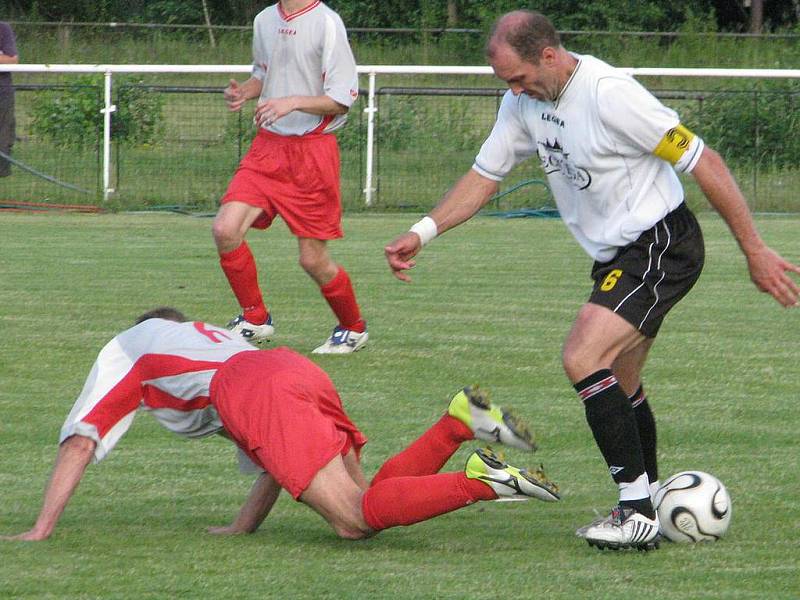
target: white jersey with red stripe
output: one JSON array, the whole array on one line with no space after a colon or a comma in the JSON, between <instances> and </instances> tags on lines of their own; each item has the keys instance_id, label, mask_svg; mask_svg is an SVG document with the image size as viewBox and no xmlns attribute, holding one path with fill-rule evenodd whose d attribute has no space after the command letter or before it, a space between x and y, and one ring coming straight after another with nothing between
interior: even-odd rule
<instances>
[{"instance_id":1,"label":"white jersey with red stripe","mask_svg":"<svg viewBox=\"0 0 800 600\"><path fill-rule=\"evenodd\" d=\"M99 462L111 451L131 425L137 409L147 410L165 427L176 434L191 438L203 437L221 431L222 424L208 397L211 379L226 360L239 353L258 350L230 331L200 322L179 323L162 319L149 319L115 336L99 353L82 391L61 429L60 442L74 435L88 437L96 442L94 462Z\"/></svg>"},{"instance_id":2,"label":"white jersey with red stripe","mask_svg":"<svg viewBox=\"0 0 800 600\"><path fill-rule=\"evenodd\" d=\"M704 148L702 140L681 126L677 113L664 105L632 77L592 56L573 54L579 63L555 102L539 100L525 94L514 95L510 90L505 94L493 129L476 158L472 169L495 182L502 180L515 165L536 155L544 171L563 221L587 253L596 260L603 262L612 259L618 249L632 242L684 201L684 192L676 172L692 172Z\"/></svg>"},{"instance_id":3,"label":"white jersey with red stripe","mask_svg":"<svg viewBox=\"0 0 800 600\"><path fill-rule=\"evenodd\" d=\"M345 27L339 15L321 2L317 1L291 14L286 14L278 3L258 13L254 21L253 58L252 76L263 81L259 101L290 96L317 96L326 95L338 103L350 107L358 96L358 79L355 60L348 42ZM295 110L264 129L277 134L290 135L330 132L343 126L346 120L346 114L320 116Z\"/></svg>"}]
</instances>

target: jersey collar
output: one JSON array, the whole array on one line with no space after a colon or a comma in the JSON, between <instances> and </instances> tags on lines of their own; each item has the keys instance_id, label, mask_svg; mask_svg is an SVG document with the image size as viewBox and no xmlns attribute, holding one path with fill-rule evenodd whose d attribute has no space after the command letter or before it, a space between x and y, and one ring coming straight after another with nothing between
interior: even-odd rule
<instances>
[{"instance_id":1,"label":"jersey collar","mask_svg":"<svg viewBox=\"0 0 800 600\"><path fill-rule=\"evenodd\" d=\"M578 72L582 64L582 56L572 53L571 54L578 61L572 73L558 95L554 102L555 107L557 107L569 98L569 93L572 83L577 77Z\"/></svg>"},{"instance_id":2,"label":"jersey collar","mask_svg":"<svg viewBox=\"0 0 800 600\"><path fill-rule=\"evenodd\" d=\"M321 4L321 0L317 0L306 7L292 13L288 14L284 11L282 5L278 2L278 9L279 15L283 20L287 22L292 20L309 12Z\"/></svg>"}]
</instances>

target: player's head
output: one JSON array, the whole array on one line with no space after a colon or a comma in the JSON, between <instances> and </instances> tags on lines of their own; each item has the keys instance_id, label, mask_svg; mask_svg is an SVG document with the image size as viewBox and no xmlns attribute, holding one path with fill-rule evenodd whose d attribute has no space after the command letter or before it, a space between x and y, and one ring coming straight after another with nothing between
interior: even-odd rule
<instances>
[{"instance_id":1,"label":"player's head","mask_svg":"<svg viewBox=\"0 0 800 600\"><path fill-rule=\"evenodd\" d=\"M538 100L555 101L568 78L565 68L565 58L570 56L561 46L558 34L548 19L539 13L525 10L519 10L501 16L494 25L486 49L487 58L497 77L504 80L514 95L525 94Z\"/></svg>"},{"instance_id":2,"label":"player's head","mask_svg":"<svg viewBox=\"0 0 800 600\"><path fill-rule=\"evenodd\" d=\"M503 15L496 20L491 30L486 47L486 54L490 62L500 48L505 45L511 48L521 59L534 65L539 65L543 52L545 48L559 48L561 44L559 35L550 20L540 13L528 10L516 10Z\"/></svg>"},{"instance_id":3,"label":"player's head","mask_svg":"<svg viewBox=\"0 0 800 600\"><path fill-rule=\"evenodd\" d=\"M182 312L172 307L162 306L146 312L139 316L135 321L137 325L149 319L158 318L179 322L185 322L189 320Z\"/></svg>"}]
</instances>

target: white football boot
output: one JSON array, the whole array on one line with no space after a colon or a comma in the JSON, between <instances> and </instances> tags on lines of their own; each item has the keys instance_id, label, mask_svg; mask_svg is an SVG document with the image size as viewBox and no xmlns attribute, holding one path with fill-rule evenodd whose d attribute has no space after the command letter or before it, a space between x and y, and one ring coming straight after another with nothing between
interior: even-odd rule
<instances>
[{"instance_id":1,"label":"white football boot","mask_svg":"<svg viewBox=\"0 0 800 600\"><path fill-rule=\"evenodd\" d=\"M227 323L228 329L237 334L247 341L253 343L259 343L269 341L274 334L275 329L272 323L272 315L268 316L267 321L263 324L259 325L248 322L243 315L239 315Z\"/></svg>"},{"instance_id":2,"label":"white football boot","mask_svg":"<svg viewBox=\"0 0 800 600\"><path fill-rule=\"evenodd\" d=\"M317 354L344 354L356 352L364 346L368 340L368 331L358 332L346 329L340 326L336 326L331 335L323 344L313 350L312 353Z\"/></svg>"},{"instance_id":3,"label":"white football boot","mask_svg":"<svg viewBox=\"0 0 800 600\"><path fill-rule=\"evenodd\" d=\"M586 540L589 545L602 549L619 550L623 549L652 550L658 548L660 539L658 515L653 520L631 507L617 505L608 517L594 521L589 525L578 530L576 534Z\"/></svg>"},{"instance_id":4,"label":"white football boot","mask_svg":"<svg viewBox=\"0 0 800 600\"><path fill-rule=\"evenodd\" d=\"M448 414L461 421L471 429L476 439L501 443L507 446L529 451L535 451L536 447L533 437L527 425L512 412L492 404L488 393L477 386L469 386L458 392L452 397L448 409Z\"/></svg>"},{"instance_id":5,"label":"white football boot","mask_svg":"<svg viewBox=\"0 0 800 600\"><path fill-rule=\"evenodd\" d=\"M517 468L509 465L489 448L485 448L474 451L468 459L465 468L465 473L468 478L479 480L490 486L500 499L525 499L533 498L550 502L559 500L558 486L549 480L541 469L534 471Z\"/></svg>"}]
</instances>

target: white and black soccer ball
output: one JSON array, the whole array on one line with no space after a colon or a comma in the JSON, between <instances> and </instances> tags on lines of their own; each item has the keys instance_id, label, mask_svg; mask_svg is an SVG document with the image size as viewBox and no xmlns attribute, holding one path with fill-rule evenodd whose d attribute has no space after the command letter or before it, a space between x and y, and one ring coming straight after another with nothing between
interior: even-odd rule
<instances>
[{"instance_id":1,"label":"white and black soccer ball","mask_svg":"<svg viewBox=\"0 0 800 600\"><path fill-rule=\"evenodd\" d=\"M713 475L700 471L685 471L676 474L666 480L656 493L654 503L660 521L661 533L673 542L688 542L715 541L724 535L730 524L732 508L730 496L724 485Z\"/></svg>"}]
</instances>

